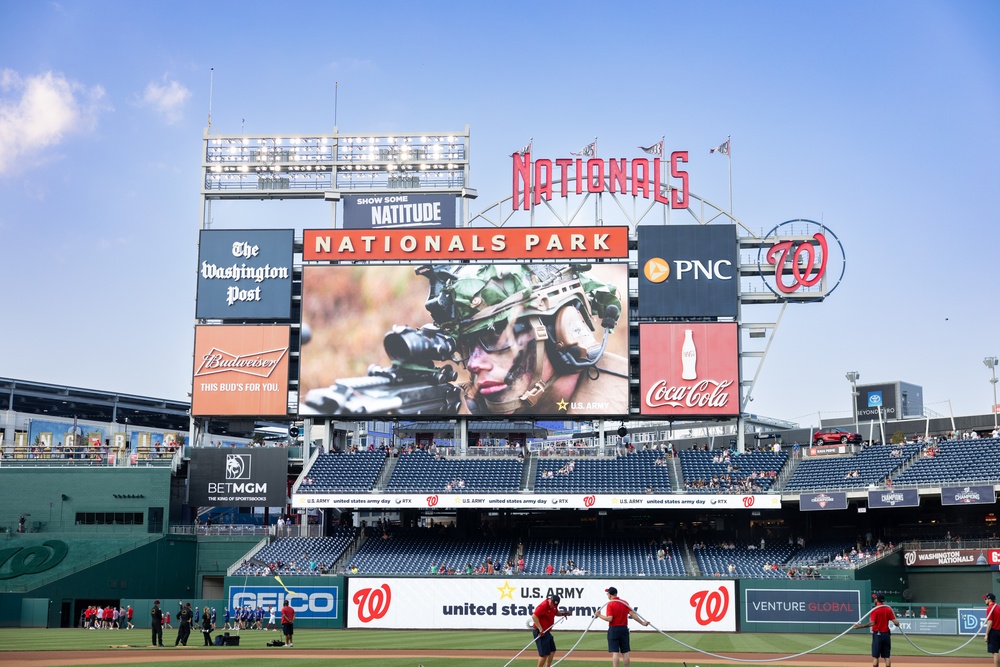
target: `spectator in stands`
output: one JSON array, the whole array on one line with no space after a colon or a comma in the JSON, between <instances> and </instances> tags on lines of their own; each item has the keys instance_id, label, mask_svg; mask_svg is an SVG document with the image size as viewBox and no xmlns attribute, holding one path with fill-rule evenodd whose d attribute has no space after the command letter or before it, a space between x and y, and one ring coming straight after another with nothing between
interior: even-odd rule
<instances>
[{"instance_id":1,"label":"spectator in stands","mask_svg":"<svg viewBox=\"0 0 1000 667\"><path fill-rule=\"evenodd\" d=\"M425 274L431 282L432 297L426 304L435 322L445 334L455 337L472 381L463 386L463 414L514 414L524 412L552 414L572 414L598 402L606 412L627 412L628 359L605 351L606 344L623 309L617 287L596 280L588 271L573 265L524 265L499 268L494 265L460 265L431 267ZM594 334L603 330L603 342Z\"/></svg>"},{"instance_id":2,"label":"spectator in stands","mask_svg":"<svg viewBox=\"0 0 1000 667\"><path fill-rule=\"evenodd\" d=\"M553 575L554 573L554 567L551 563L546 566L545 570L545 574L548 575Z\"/></svg>"}]
</instances>

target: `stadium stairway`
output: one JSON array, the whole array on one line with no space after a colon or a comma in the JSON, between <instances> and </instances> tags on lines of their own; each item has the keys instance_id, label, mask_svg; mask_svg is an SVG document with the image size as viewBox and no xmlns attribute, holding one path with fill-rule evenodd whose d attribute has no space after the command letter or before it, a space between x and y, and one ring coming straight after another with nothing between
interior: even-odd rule
<instances>
[{"instance_id":1,"label":"stadium stairway","mask_svg":"<svg viewBox=\"0 0 1000 667\"><path fill-rule=\"evenodd\" d=\"M384 492L387 486L395 468L400 458L400 454L395 456L391 454L386 458L381 471L376 481L373 491ZM345 564L349 561L344 561Z\"/></svg>"},{"instance_id":2,"label":"stadium stairway","mask_svg":"<svg viewBox=\"0 0 1000 667\"><path fill-rule=\"evenodd\" d=\"M687 539L685 539L682 546L682 554L685 570L688 576L701 576L702 572L698 563L697 559L690 548L690 545Z\"/></svg>"},{"instance_id":3,"label":"stadium stairway","mask_svg":"<svg viewBox=\"0 0 1000 667\"><path fill-rule=\"evenodd\" d=\"M783 492L784 486L790 478L801 461L801 458L797 458L793 455L790 455L787 459L787 463L780 472L778 477L775 481L771 488L771 491Z\"/></svg>"},{"instance_id":4,"label":"stadium stairway","mask_svg":"<svg viewBox=\"0 0 1000 667\"><path fill-rule=\"evenodd\" d=\"M905 471L914 466L917 462L921 460L921 449L918 449L913 455L906 459L904 463L898 468L891 473L890 478L895 479L902 475Z\"/></svg>"},{"instance_id":5,"label":"stadium stairway","mask_svg":"<svg viewBox=\"0 0 1000 667\"><path fill-rule=\"evenodd\" d=\"M520 484L520 488L526 492L534 492L534 481L536 477L538 465L538 459L535 453L529 451L527 460L522 469L522 474Z\"/></svg>"},{"instance_id":6,"label":"stadium stairway","mask_svg":"<svg viewBox=\"0 0 1000 667\"><path fill-rule=\"evenodd\" d=\"M682 477L680 459L676 457L671 457L669 460L670 478L672 489L675 489L678 494L686 488Z\"/></svg>"},{"instance_id":7,"label":"stadium stairway","mask_svg":"<svg viewBox=\"0 0 1000 667\"><path fill-rule=\"evenodd\" d=\"M332 574L346 573L346 568L351 560L367 540L368 536L366 530L358 530L358 536L355 540L333 564L330 570Z\"/></svg>"}]
</instances>

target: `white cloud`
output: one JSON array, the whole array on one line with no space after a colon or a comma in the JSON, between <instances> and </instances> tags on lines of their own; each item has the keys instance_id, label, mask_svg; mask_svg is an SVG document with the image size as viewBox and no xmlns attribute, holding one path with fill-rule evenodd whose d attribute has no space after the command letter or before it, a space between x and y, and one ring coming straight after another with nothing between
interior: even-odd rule
<instances>
[{"instance_id":1,"label":"white cloud","mask_svg":"<svg viewBox=\"0 0 1000 667\"><path fill-rule=\"evenodd\" d=\"M185 104L191 95L190 91L177 81L167 81L165 74L162 83L152 82L148 84L141 99L141 105L151 107L157 113L162 116L167 124L174 124L181 120Z\"/></svg>"},{"instance_id":2,"label":"white cloud","mask_svg":"<svg viewBox=\"0 0 1000 667\"><path fill-rule=\"evenodd\" d=\"M89 88L67 80L63 75L52 72L22 78L15 70L5 69L0 72L0 176L11 173L26 164L33 165L41 161L44 149L61 144L69 134L91 131L95 128L99 113L107 109L103 102L104 90L100 85Z\"/></svg>"}]
</instances>

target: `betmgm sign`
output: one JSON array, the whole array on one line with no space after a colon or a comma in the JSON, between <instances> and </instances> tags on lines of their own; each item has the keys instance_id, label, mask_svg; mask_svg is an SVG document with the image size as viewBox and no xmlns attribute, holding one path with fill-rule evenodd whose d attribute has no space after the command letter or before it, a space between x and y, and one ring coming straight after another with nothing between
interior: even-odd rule
<instances>
[{"instance_id":1,"label":"betmgm sign","mask_svg":"<svg viewBox=\"0 0 1000 667\"><path fill-rule=\"evenodd\" d=\"M218 449L192 448L191 453L191 469L189 483L189 504L196 506L265 506L272 507L284 505L286 496L287 450L282 448L232 448Z\"/></svg>"}]
</instances>

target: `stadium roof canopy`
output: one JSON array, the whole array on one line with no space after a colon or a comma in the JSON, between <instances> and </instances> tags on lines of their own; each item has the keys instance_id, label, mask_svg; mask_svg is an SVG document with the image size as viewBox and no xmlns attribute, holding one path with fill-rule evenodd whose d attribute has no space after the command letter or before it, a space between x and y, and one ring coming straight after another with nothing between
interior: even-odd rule
<instances>
[{"instance_id":1,"label":"stadium roof canopy","mask_svg":"<svg viewBox=\"0 0 1000 667\"><path fill-rule=\"evenodd\" d=\"M480 434L504 434L508 433L527 434L533 437L545 437L548 432L545 428L537 427L533 423L524 421L520 422L504 421L469 421L468 426L468 432ZM401 424L396 431L399 435L422 433L454 433L456 426L456 422L446 421L439 422L429 422Z\"/></svg>"},{"instance_id":2,"label":"stadium roof canopy","mask_svg":"<svg viewBox=\"0 0 1000 667\"><path fill-rule=\"evenodd\" d=\"M189 427L190 404L186 402L154 398L5 378L0 378L0 409L44 416L114 423L127 423L131 426L186 431Z\"/></svg>"}]
</instances>

